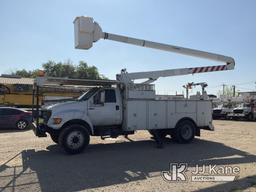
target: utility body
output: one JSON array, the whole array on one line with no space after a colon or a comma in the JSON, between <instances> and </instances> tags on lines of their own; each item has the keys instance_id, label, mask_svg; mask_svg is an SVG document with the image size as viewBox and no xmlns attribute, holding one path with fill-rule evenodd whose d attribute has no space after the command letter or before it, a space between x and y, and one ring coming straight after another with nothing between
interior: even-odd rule
<instances>
[{"instance_id":1,"label":"utility body","mask_svg":"<svg viewBox=\"0 0 256 192\"><path fill-rule=\"evenodd\" d=\"M35 134L38 136L45 136L48 132L54 141L60 145L69 153L79 153L89 144L90 136L115 137L122 135L126 136L140 130L147 130L152 134L159 144L165 136L170 135L176 141L180 143L188 143L192 141L195 136L200 136L200 129L214 130L212 123L212 103L208 99L206 91L190 98L160 97L155 93L153 82L161 77L166 77L216 71L233 70L235 63L233 58L221 55L185 48L164 44L143 40L102 32L100 26L89 17L79 17L74 20L75 30L75 47L82 49L89 49L95 42L101 38L167 51L204 58L227 63L224 65L175 69L143 72L129 73L124 69L116 76L116 80L90 80L68 79L54 78L45 76L36 78L35 83L37 90L45 85L56 84L81 85L94 86L76 100L68 102L56 104L42 109L43 122L40 125L38 119L35 128ZM135 83L134 81L140 79L148 79L141 83Z\"/></svg>"}]
</instances>

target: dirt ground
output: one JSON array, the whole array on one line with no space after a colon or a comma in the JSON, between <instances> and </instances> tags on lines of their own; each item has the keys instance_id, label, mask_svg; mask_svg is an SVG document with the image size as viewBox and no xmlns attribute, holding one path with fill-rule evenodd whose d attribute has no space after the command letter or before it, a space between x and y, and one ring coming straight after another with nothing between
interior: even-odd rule
<instances>
[{"instance_id":1,"label":"dirt ground","mask_svg":"<svg viewBox=\"0 0 256 192\"><path fill-rule=\"evenodd\" d=\"M154 142L148 133L144 131L139 132L132 136L128 140L122 137L115 139L102 140L98 138L92 138L91 143L84 153L76 155L67 155L55 144L48 138L36 138L31 130L21 132L11 131L0 131L0 191L82 191L86 190L91 191L256 191L256 122L220 121L213 121L216 129L214 132L202 131L201 137L194 140L193 143L184 145L175 143L170 139L166 139L164 149L157 149ZM191 180L184 182L168 182L163 179L162 175L162 171L170 171L169 163L188 163L189 170L193 170L196 165L238 166L240 169L237 180L233 182L192 182Z\"/></svg>"}]
</instances>

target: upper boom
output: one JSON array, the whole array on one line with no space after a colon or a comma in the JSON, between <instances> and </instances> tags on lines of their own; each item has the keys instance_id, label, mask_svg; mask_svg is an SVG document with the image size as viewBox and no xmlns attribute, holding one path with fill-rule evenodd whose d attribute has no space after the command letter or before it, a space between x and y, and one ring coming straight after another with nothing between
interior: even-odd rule
<instances>
[{"instance_id":1,"label":"upper boom","mask_svg":"<svg viewBox=\"0 0 256 192\"><path fill-rule=\"evenodd\" d=\"M233 58L231 57L213 53L187 48L166 44L149 41L125 36L114 34L103 32L101 28L97 22L93 21L94 18L81 16L82 17L78 17L74 20L75 30L75 48L82 49L88 49L92 47L94 42L95 42L102 38L125 43L140 46L171 52L179 53L180 54L203 58L217 61L224 62L228 65L230 65L229 68L234 68L235 62Z\"/></svg>"},{"instance_id":2,"label":"upper boom","mask_svg":"<svg viewBox=\"0 0 256 192\"><path fill-rule=\"evenodd\" d=\"M128 73L124 70L117 76L117 80L118 80L124 83L128 83L132 82L137 79L149 79L143 83L151 83L156 80L160 77L183 75L208 72L219 71L230 70L234 69L235 63L234 59L231 57L213 53L187 48L171 45L149 41L140 39L133 38L125 36L102 32L102 30L98 23L94 21L91 17L86 17L82 16L78 17L74 20L75 30L75 47L79 49L88 49L92 47L94 42L95 42L102 38L134 45L146 47L171 52L197 57L208 59L220 62L224 62L226 65L211 66L201 67L188 68L165 70L157 71L153 71L133 73Z\"/></svg>"}]
</instances>

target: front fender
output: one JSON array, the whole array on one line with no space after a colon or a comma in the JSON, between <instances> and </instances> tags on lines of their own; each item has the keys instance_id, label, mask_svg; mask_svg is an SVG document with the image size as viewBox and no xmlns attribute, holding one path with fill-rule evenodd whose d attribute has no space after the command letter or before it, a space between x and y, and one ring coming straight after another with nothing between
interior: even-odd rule
<instances>
[{"instance_id":1,"label":"front fender","mask_svg":"<svg viewBox=\"0 0 256 192\"><path fill-rule=\"evenodd\" d=\"M67 111L61 111L57 113L53 113L50 118L47 124L48 127L50 127L55 130L58 130L62 128L62 126L70 121L75 120L81 120L88 124L90 127L92 133L94 132L93 130L93 126L90 119L84 111L78 110L71 110ZM56 118L54 117L58 117L62 118L62 120L60 124L54 124L53 118Z\"/></svg>"}]
</instances>

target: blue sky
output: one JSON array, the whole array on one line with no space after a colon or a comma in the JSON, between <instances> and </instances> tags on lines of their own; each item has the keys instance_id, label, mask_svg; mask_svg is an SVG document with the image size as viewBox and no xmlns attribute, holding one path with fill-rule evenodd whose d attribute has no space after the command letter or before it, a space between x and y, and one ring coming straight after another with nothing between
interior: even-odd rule
<instances>
[{"instance_id":1,"label":"blue sky","mask_svg":"<svg viewBox=\"0 0 256 192\"><path fill-rule=\"evenodd\" d=\"M40 68L41 64L50 60L59 61L72 60L75 64L80 60L84 60L90 65L95 65L101 73L113 80L123 67L132 72L213 65L220 64L213 61L186 56L128 45L106 40L101 40L95 44L93 48L87 51L74 49L74 42L73 21L75 17L83 15L92 16L101 26L103 31L113 33L192 48L213 52L234 57L236 61L236 66L234 71L219 72L166 78L159 79L156 83L156 90L162 94L174 94L177 90L180 94L183 90L182 85L191 82L208 82L208 93L215 93L222 88L220 84L237 85L237 89L244 91L256 89L255 63L256 57L256 0L195 0L191 1L183 0L165 0L160 1L148 0L131 0L127 1L115 0L76 0L72 1L56 0L35 1L31 0L22 1L16 0L1 0L0 5L0 22L1 26L0 35L0 74L9 73L18 69L33 69Z\"/></svg>"}]
</instances>

